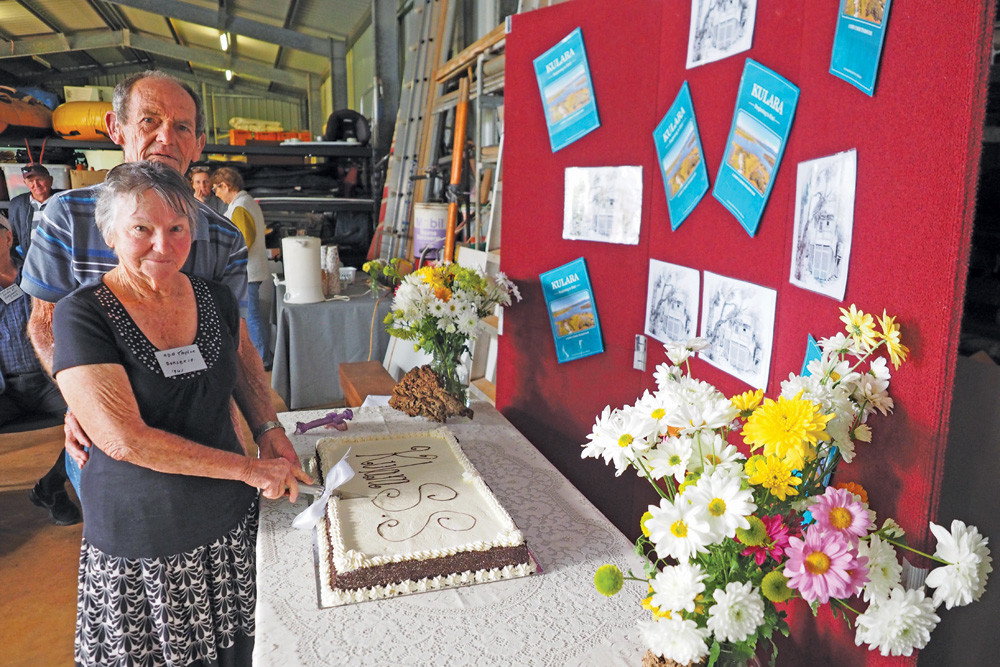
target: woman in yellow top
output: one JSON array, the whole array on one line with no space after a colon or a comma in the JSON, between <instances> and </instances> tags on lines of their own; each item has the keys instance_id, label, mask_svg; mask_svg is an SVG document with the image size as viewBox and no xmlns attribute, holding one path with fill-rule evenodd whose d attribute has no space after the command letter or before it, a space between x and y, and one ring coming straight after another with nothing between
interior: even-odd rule
<instances>
[{"instance_id":1,"label":"woman in yellow top","mask_svg":"<svg viewBox=\"0 0 1000 667\"><path fill-rule=\"evenodd\" d=\"M266 369L272 362L269 348L270 338L270 327L267 316L261 311L259 303L259 293L261 282L268 277L267 258L267 250L265 244L265 222L261 208L249 193L245 191L242 178L238 171L230 167L221 167L212 176L212 187L216 196L228 206L224 214L234 223L244 236L248 249L247 271L248 275L248 308L247 321L250 337L261 356Z\"/></svg>"}]
</instances>

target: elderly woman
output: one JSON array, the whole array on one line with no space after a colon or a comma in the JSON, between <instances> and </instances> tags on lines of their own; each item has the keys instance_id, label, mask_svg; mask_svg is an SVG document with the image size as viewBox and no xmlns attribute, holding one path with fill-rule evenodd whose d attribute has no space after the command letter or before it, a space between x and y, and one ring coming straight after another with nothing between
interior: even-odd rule
<instances>
[{"instance_id":1,"label":"elderly woman","mask_svg":"<svg viewBox=\"0 0 1000 667\"><path fill-rule=\"evenodd\" d=\"M120 262L96 283L82 287L56 304L54 376L67 402L96 446L82 472L81 487L85 518L80 563L75 657L78 665L191 664L250 665L254 631L257 489L266 497L297 496L296 476L309 479L284 459L250 459L242 450L230 418L229 401L236 379L240 313L228 287L179 272L190 249L196 204L189 186L177 171L149 161L116 166L108 175L96 207L96 224Z\"/></svg>"},{"instance_id":2,"label":"elderly woman","mask_svg":"<svg viewBox=\"0 0 1000 667\"><path fill-rule=\"evenodd\" d=\"M247 324L252 342L261 355L266 368L270 368L270 325L259 304L259 294L262 281L268 277L267 260L268 256L265 241L265 221L261 208L249 193L244 190L244 183L238 171L230 167L223 167L216 170L212 176L212 188L215 194L227 207L224 214L243 234L248 250L247 272L248 282L248 303Z\"/></svg>"}]
</instances>

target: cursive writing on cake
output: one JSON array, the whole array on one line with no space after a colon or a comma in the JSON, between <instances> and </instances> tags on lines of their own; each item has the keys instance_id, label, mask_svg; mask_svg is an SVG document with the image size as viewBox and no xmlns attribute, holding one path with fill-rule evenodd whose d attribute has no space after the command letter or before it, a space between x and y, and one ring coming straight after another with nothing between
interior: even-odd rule
<instances>
[{"instance_id":1,"label":"cursive writing on cake","mask_svg":"<svg viewBox=\"0 0 1000 667\"><path fill-rule=\"evenodd\" d=\"M434 454L422 454L417 452L426 452L431 447L420 445L415 445L406 450L376 454L358 454L354 457L357 463L355 468L368 483L369 488L376 489L410 482L402 470L404 468L427 464L438 457Z\"/></svg>"}]
</instances>

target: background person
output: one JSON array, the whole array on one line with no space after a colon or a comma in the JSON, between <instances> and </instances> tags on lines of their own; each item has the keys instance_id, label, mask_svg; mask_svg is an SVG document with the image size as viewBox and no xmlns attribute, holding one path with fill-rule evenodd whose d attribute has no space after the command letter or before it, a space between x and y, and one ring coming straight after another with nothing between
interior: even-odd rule
<instances>
[{"instance_id":1,"label":"background person","mask_svg":"<svg viewBox=\"0 0 1000 667\"><path fill-rule=\"evenodd\" d=\"M11 199L8 210L8 214L14 238L14 249L21 257L25 257L30 246L32 232L37 225L40 217L39 213L51 196L61 190L53 189L53 178L47 168L39 163L33 163L22 166L21 172L29 192L18 195Z\"/></svg>"},{"instance_id":2,"label":"background person","mask_svg":"<svg viewBox=\"0 0 1000 667\"><path fill-rule=\"evenodd\" d=\"M0 214L0 426L25 416L40 413L64 414L66 406L58 389L40 365L26 333L32 299L19 289L20 275L19 268L10 251L14 241L9 221ZM72 525L80 521L80 511L66 493L65 454L63 450L52 469L37 483L29 494L31 502L48 510L51 520L58 525Z\"/></svg>"},{"instance_id":3,"label":"background person","mask_svg":"<svg viewBox=\"0 0 1000 667\"><path fill-rule=\"evenodd\" d=\"M94 206L103 184L56 194L43 210L39 231L23 266L23 289L35 298L28 330L42 366L51 369L53 350L51 318L55 303L81 285L93 283L117 263L94 223ZM122 147L125 162L148 160L164 164L183 175L205 145L205 119L201 98L187 85L160 71L148 71L129 76L116 86L113 98L113 110L104 117L110 138ZM251 342L245 323L241 321L238 374L233 395L253 434L262 458L283 457L301 471L298 458L276 415L261 358ZM239 231L226 219L201 206L184 272L228 285L243 309L246 303L246 246ZM82 466L88 456L82 447L90 442L71 413L66 418L67 452Z\"/></svg>"},{"instance_id":4,"label":"background person","mask_svg":"<svg viewBox=\"0 0 1000 667\"><path fill-rule=\"evenodd\" d=\"M238 171L230 167L221 167L212 175L212 188L217 196L227 205L225 214L236 226L242 232L248 248L247 272L248 276L248 308L247 323L251 339L262 357L265 368L270 367L270 326L267 316L262 312L259 302L259 292L262 281L268 278L265 220L260 206L244 188L243 180Z\"/></svg>"},{"instance_id":5,"label":"background person","mask_svg":"<svg viewBox=\"0 0 1000 667\"><path fill-rule=\"evenodd\" d=\"M75 654L76 664L251 664L254 631L257 488L268 498L280 498L288 488L293 502L297 495L296 476L309 479L285 460L246 457L229 415L229 401L237 380L237 349L241 345L239 309L231 291L223 284L183 274L199 207L181 173L161 164L141 162L121 164L109 172L96 206L96 225L120 261L98 281L60 300L54 314L55 380L95 446L81 476L81 496L86 517L81 548Z\"/></svg>"},{"instance_id":6,"label":"background person","mask_svg":"<svg viewBox=\"0 0 1000 667\"><path fill-rule=\"evenodd\" d=\"M41 217L40 212L54 194L62 191L52 189L53 179L46 167L39 163L30 163L21 168L22 175L29 191L13 198L9 206L10 222L13 235L12 251L15 257L22 258L26 256L31 244L31 236ZM66 454L64 449L59 454L52 468L40 479L29 493L29 498L33 504L48 510L51 520L58 525L72 525L80 521L80 511L69 498L64 486L68 478L66 471ZM47 377L44 383L36 377L33 381L38 388L55 389L55 385ZM43 411L64 412L65 408L54 410L48 409L54 404L50 400ZM34 359L35 371L44 373L38 361ZM20 324L21 331L26 332L27 319ZM26 333L22 333L21 338L30 345ZM26 314L30 314L30 307L24 306ZM57 402L64 404L60 395ZM30 301L30 297L24 296L25 301Z\"/></svg>"},{"instance_id":7,"label":"background person","mask_svg":"<svg viewBox=\"0 0 1000 667\"><path fill-rule=\"evenodd\" d=\"M194 192L195 198L208 206L221 215L225 213L227 205L213 193L211 175L211 169L206 166L194 166L189 169L188 173Z\"/></svg>"}]
</instances>

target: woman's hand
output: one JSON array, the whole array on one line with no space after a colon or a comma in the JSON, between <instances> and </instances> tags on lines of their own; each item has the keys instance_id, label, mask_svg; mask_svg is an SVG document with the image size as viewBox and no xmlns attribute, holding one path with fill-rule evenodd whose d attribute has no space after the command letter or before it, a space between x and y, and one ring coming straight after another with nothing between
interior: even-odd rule
<instances>
[{"instance_id":1,"label":"woman's hand","mask_svg":"<svg viewBox=\"0 0 1000 667\"><path fill-rule=\"evenodd\" d=\"M277 499L284 496L287 488L290 502L294 503L297 499L298 491L298 482L313 483L312 479L300 468L295 468L286 458L269 458L265 459L247 459L249 463L248 470L243 480L249 485L262 490L264 497L271 499Z\"/></svg>"},{"instance_id":2,"label":"woman's hand","mask_svg":"<svg viewBox=\"0 0 1000 667\"><path fill-rule=\"evenodd\" d=\"M90 447L92 444L76 417L71 411L67 411L64 422L64 434L65 438L64 447L68 455L82 468L88 460L89 454L83 447Z\"/></svg>"}]
</instances>

